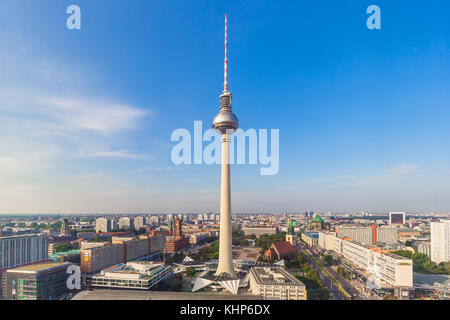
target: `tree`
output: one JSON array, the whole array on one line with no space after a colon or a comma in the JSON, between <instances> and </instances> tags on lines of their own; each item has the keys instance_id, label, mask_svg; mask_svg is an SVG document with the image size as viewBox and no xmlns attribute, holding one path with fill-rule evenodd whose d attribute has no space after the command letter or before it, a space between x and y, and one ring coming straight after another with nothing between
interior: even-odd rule
<instances>
[{"instance_id":1,"label":"tree","mask_svg":"<svg viewBox=\"0 0 450 320\"><path fill-rule=\"evenodd\" d=\"M64 243L60 243L62 244L55 244L54 249L55 253L68 251L74 249L70 244Z\"/></svg>"},{"instance_id":2,"label":"tree","mask_svg":"<svg viewBox=\"0 0 450 320\"><path fill-rule=\"evenodd\" d=\"M262 248L265 252L274 242L280 241L284 241L284 240L286 236L286 232L280 232L282 233L274 234L264 234L257 238L255 242L255 245Z\"/></svg>"},{"instance_id":3,"label":"tree","mask_svg":"<svg viewBox=\"0 0 450 320\"><path fill-rule=\"evenodd\" d=\"M326 254L322 256L323 261L330 266L334 265L334 259L331 255L327 254Z\"/></svg>"},{"instance_id":4,"label":"tree","mask_svg":"<svg viewBox=\"0 0 450 320\"><path fill-rule=\"evenodd\" d=\"M450 265L446 268L444 263L438 265L430 260L430 259L426 254L420 253L413 253L407 250L396 250L398 251L393 251L393 253L413 260L413 268L414 272L428 274L450 274Z\"/></svg>"},{"instance_id":5,"label":"tree","mask_svg":"<svg viewBox=\"0 0 450 320\"><path fill-rule=\"evenodd\" d=\"M148 231L144 228L140 228L140 229L135 231L136 236L137 235L141 235L146 233Z\"/></svg>"}]
</instances>

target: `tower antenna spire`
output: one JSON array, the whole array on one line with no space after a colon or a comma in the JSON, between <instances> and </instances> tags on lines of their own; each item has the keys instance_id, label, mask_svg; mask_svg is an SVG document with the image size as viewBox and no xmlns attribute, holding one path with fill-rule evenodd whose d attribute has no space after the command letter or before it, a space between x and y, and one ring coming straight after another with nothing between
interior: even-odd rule
<instances>
[{"instance_id":1,"label":"tower antenna spire","mask_svg":"<svg viewBox=\"0 0 450 320\"><path fill-rule=\"evenodd\" d=\"M227 49L227 14L225 14L225 50L224 69L224 92L228 92L228 68Z\"/></svg>"}]
</instances>

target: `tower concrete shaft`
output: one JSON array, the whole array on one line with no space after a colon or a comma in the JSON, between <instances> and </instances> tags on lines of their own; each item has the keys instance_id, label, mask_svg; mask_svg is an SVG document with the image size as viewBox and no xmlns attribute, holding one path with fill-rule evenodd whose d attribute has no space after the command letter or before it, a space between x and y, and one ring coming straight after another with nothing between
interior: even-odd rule
<instances>
[{"instance_id":1,"label":"tower concrete shaft","mask_svg":"<svg viewBox=\"0 0 450 320\"><path fill-rule=\"evenodd\" d=\"M231 106L232 102L232 94L228 90L228 70L227 47L227 16L225 16L225 41L224 82L224 90L220 97L220 110L214 119L212 127L222 136L222 153L221 176L220 218L219 256L219 261L216 275L226 274L232 277L236 277L233 264L232 247L231 203L230 170L229 152L230 137L238 127L238 118L233 114Z\"/></svg>"},{"instance_id":2,"label":"tower concrete shaft","mask_svg":"<svg viewBox=\"0 0 450 320\"><path fill-rule=\"evenodd\" d=\"M230 140L227 133L222 133L222 153L221 176L221 185L220 208L220 227L219 250L219 262L216 275L219 275L225 273L233 277L237 277L233 266L232 245L232 236L231 213L231 196L230 175L229 148Z\"/></svg>"}]
</instances>

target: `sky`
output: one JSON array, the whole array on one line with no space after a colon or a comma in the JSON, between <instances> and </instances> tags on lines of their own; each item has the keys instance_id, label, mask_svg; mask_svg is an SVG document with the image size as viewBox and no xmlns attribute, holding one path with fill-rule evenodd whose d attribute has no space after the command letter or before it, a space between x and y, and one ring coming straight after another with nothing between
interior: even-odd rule
<instances>
[{"instance_id":1,"label":"sky","mask_svg":"<svg viewBox=\"0 0 450 320\"><path fill-rule=\"evenodd\" d=\"M175 129L184 128L192 132L194 121L202 121L204 130L209 129L219 108L218 97L223 89L224 14L228 14L229 89L233 94L233 108L242 129L279 129L279 172L274 175L260 175L260 165L231 165L232 212L357 212L362 211L450 212L450 3L446 1L364 1L268 1L96 0L44 1L22 0L1 0L0 5L0 213L102 213L219 212L220 165L175 165L171 160L171 151L175 144L170 138ZM381 10L381 30L369 30L366 25L368 5L377 4ZM81 30L68 30L66 8L77 4L81 10Z\"/></svg>"}]
</instances>

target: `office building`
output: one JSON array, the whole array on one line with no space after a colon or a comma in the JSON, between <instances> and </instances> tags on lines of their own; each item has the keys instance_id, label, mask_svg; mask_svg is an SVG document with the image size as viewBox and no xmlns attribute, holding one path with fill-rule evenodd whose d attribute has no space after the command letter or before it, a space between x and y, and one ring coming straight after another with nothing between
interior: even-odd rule
<instances>
[{"instance_id":1,"label":"office building","mask_svg":"<svg viewBox=\"0 0 450 320\"><path fill-rule=\"evenodd\" d=\"M390 212L389 215L389 224L393 224L404 225L405 223L405 213L403 212Z\"/></svg>"},{"instance_id":2,"label":"office building","mask_svg":"<svg viewBox=\"0 0 450 320\"><path fill-rule=\"evenodd\" d=\"M159 236L151 237L147 236L139 236L139 238L113 237L111 245L110 243L104 243L100 246L86 249L81 249L81 271L90 274L97 272L105 268L121 263L125 263L131 260L141 258L162 252L165 244L165 236Z\"/></svg>"},{"instance_id":3,"label":"office building","mask_svg":"<svg viewBox=\"0 0 450 320\"><path fill-rule=\"evenodd\" d=\"M161 262L136 261L118 265L107 268L101 271L101 273L92 277L91 285L94 287L113 288L149 290L168 277L172 275L172 266L167 266Z\"/></svg>"},{"instance_id":4,"label":"office building","mask_svg":"<svg viewBox=\"0 0 450 320\"><path fill-rule=\"evenodd\" d=\"M261 296L263 299L272 300L307 300L306 286L302 282L287 272L284 268L278 267L252 267L250 270L250 278L249 280L250 290L252 294Z\"/></svg>"},{"instance_id":5,"label":"office building","mask_svg":"<svg viewBox=\"0 0 450 320\"><path fill-rule=\"evenodd\" d=\"M10 269L4 272L2 284L4 298L8 300L49 300L58 299L68 294L69 290L67 286L67 279L69 275L66 270L72 263L38 263Z\"/></svg>"},{"instance_id":6,"label":"office building","mask_svg":"<svg viewBox=\"0 0 450 320\"><path fill-rule=\"evenodd\" d=\"M0 270L19 266L44 261L48 258L48 236L40 235L21 235L19 236L10 236L0 237Z\"/></svg>"},{"instance_id":7,"label":"office building","mask_svg":"<svg viewBox=\"0 0 450 320\"><path fill-rule=\"evenodd\" d=\"M431 260L438 264L442 262L446 262L450 261L450 220L446 220L439 222L431 222Z\"/></svg>"}]
</instances>

